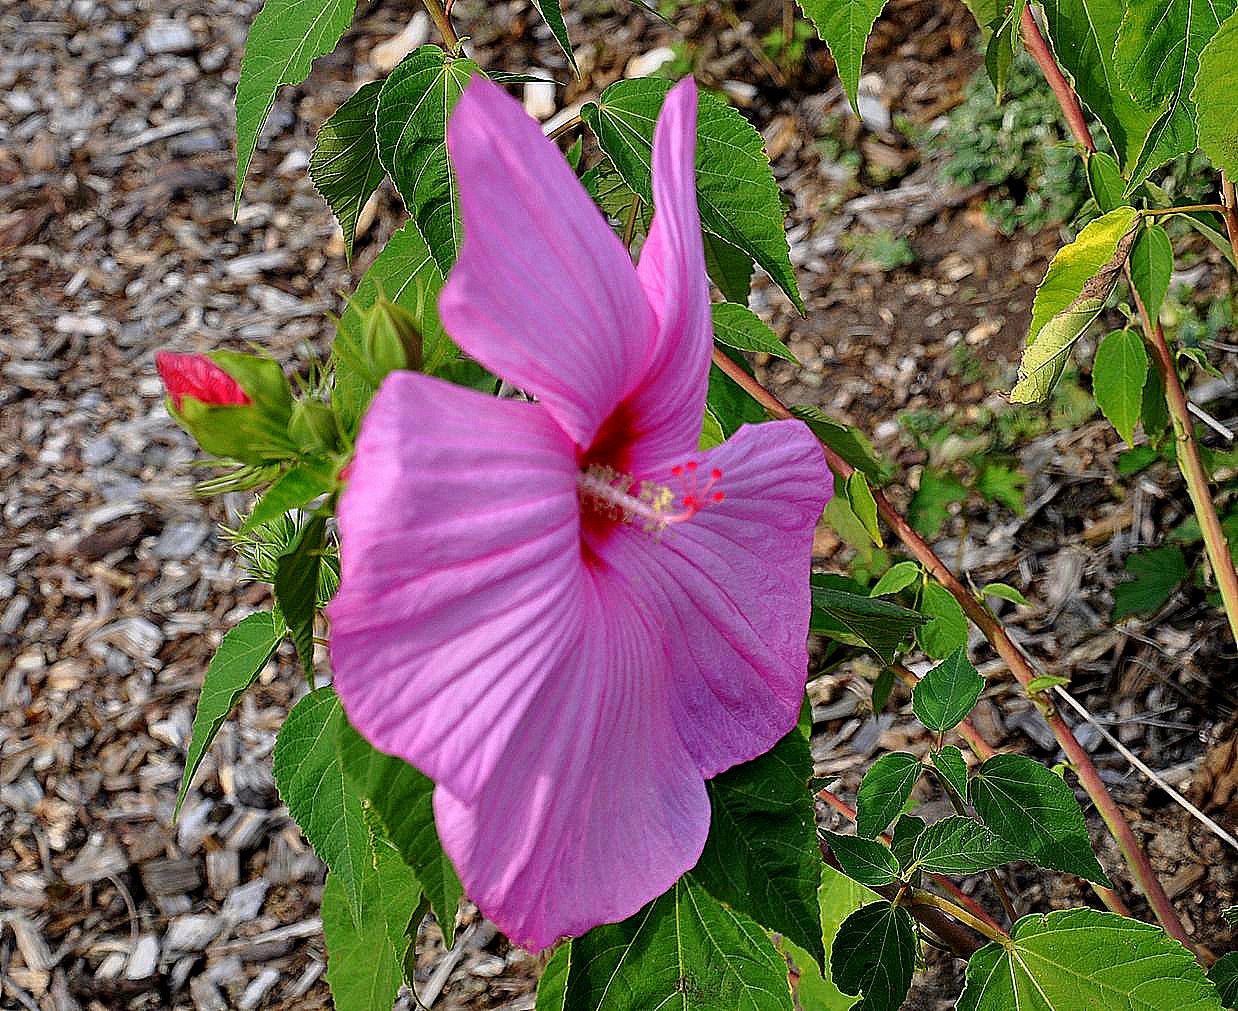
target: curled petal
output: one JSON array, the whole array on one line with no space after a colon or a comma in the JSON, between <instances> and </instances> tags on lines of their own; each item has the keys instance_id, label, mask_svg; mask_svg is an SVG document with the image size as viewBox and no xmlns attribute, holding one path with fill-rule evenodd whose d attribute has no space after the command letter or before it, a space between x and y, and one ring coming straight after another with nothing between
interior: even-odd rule
<instances>
[{"instance_id":1,"label":"curled petal","mask_svg":"<svg viewBox=\"0 0 1238 1011\"><path fill-rule=\"evenodd\" d=\"M501 377L535 394L579 447L588 447L609 413L634 388L644 372L654 334L654 320L628 254L554 145L513 98L491 83L478 77L469 84L454 110L448 129L448 145L460 192L463 240L459 258L440 297L440 318L459 346Z\"/></svg>"},{"instance_id":2,"label":"curled petal","mask_svg":"<svg viewBox=\"0 0 1238 1011\"><path fill-rule=\"evenodd\" d=\"M246 406L252 402L236 380L204 354L186 354L160 351L156 355L156 368L175 409L181 411L183 398L188 395L210 406Z\"/></svg>"},{"instance_id":3,"label":"curled petal","mask_svg":"<svg viewBox=\"0 0 1238 1011\"><path fill-rule=\"evenodd\" d=\"M534 703L548 677L576 652L581 631L581 563L573 445L538 405L494 399L416 373L396 372L387 377L363 421L346 491L340 504L342 587L328 608L335 684L351 722L375 747L403 758L466 800L490 778L527 709Z\"/></svg>"},{"instance_id":4,"label":"curled petal","mask_svg":"<svg viewBox=\"0 0 1238 1011\"><path fill-rule=\"evenodd\" d=\"M807 673L807 632L811 605L809 583L813 530L832 491L832 477L819 444L801 422L781 421L744 427L722 446L694 456L699 472L721 471L712 494L722 494L688 521L669 526L658 538L628 526L592 540L593 550L610 569L628 579L651 613L660 615L673 680L671 702L676 728L706 779L765 752L795 725ZM677 478L666 474L663 481L673 488Z\"/></svg>"}]
</instances>

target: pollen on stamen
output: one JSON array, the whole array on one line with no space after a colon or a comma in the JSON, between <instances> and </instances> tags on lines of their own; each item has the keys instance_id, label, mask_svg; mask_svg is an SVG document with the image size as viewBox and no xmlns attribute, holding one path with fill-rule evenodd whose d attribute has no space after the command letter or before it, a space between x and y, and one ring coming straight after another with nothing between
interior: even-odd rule
<instances>
[{"instance_id":1,"label":"pollen on stamen","mask_svg":"<svg viewBox=\"0 0 1238 1011\"><path fill-rule=\"evenodd\" d=\"M687 521L709 506L724 501L724 492L712 490L722 475L721 469L710 469L708 480L702 485L697 476L699 465L695 460L671 468L671 476L679 480L680 492L678 498L671 489L651 481L640 481L604 465L593 465L579 473L577 479L578 494L582 503L605 518L618 523L630 523L656 535L671 524Z\"/></svg>"}]
</instances>

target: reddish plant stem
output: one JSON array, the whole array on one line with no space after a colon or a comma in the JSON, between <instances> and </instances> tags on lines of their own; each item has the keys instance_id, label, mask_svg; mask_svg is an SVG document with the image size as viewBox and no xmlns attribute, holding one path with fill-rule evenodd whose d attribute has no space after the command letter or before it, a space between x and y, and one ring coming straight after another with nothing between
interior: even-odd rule
<instances>
[{"instance_id":1,"label":"reddish plant stem","mask_svg":"<svg viewBox=\"0 0 1238 1011\"><path fill-rule=\"evenodd\" d=\"M1204 539L1206 551L1214 572L1234 640L1238 643L1238 574L1212 500L1207 473L1203 466L1186 397L1160 322L1151 320L1140 300L1127 267L1125 271L1129 286L1139 311L1145 338L1153 351L1153 360L1164 381L1168 408L1179 447L1179 463ZM1023 10L1021 27L1025 43L1054 94L1073 136L1089 153L1096 149L1081 103L1056 62L1029 6ZM1222 176L1222 196L1227 212L1224 216L1230 241L1238 258L1238 217L1234 209L1233 186Z\"/></svg>"},{"instance_id":2,"label":"reddish plant stem","mask_svg":"<svg viewBox=\"0 0 1238 1011\"><path fill-rule=\"evenodd\" d=\"M930 874L931 880L953 896L975 916L983 921L993 929L1002 930L1000 924L977 902L961 890L953 881L939 874ZM824 789L818 792L817 796L854 823L857 817L856 811L841 798L828 789ZM889 834L883 833L882 838L889 842Z\"/></svg>"},{"instance_id":3,"label":"reddish plant stem","mask_svg":"<svg viewBox=\"0 0 1238 1011\"><path fill-rule=\"evenodd\" d=\"M1135 880L1166 932L1193 950L1191 941L1131 826L1102 781L1099 772L1065 720L1046 702L1046 697L1029 691L1083 786L1117 842ZM972 595L927 543L894 508L879 488L871 489L879 513L914 558L955 598L969 618L982 632L1025 690L1038 674L993 613ZM772 415L783 419L795 417L777 398L725 354L715 348L712 361ZM824 456L837 477L846 479L855 469L828 446L823 444Z\"/></svg>"},{"instance_id":4,"label":"reddish plant stem","mask_svg":"<svg viewBox=\"0 0 1238 1011\"><path fill-rule=\"evenodd\" d=\"M438 0L423 0L423 5L442 37L448 49L453 52L459 48L459 39L451 24L449 12L450 1L446 10Z\"/></svg>"}]
</instances>

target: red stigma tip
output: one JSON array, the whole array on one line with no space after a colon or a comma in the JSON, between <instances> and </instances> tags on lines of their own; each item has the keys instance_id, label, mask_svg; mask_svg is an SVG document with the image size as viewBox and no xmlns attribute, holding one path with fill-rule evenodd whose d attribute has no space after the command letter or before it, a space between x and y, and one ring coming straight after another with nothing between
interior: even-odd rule
<instances>
[{"instance_id":1,"label":"red stigma tip","mask_svg":"<svg viewBox=\"0 0 1238 1011\"><path fill-rule=\"evenodd\" d=\"M682 476L683 472L683 467L680 465L676 465L671 469L671 474L676 477Z\"/></svg>"},{"instance_id":2,"label":"red stigma tip","mask_svg":"<svg viewBox=\"0 0 1238 1011\"><path fill-rule=\"evenodd\" d=\"M722 471L717 468L713 468L710 473L711 478L718 481L722 476Z\"/></svg>"},{"instance_id":3,"label":"red stigma tip","mask_svg":"<svg viewBox=\"0 0 1238 1011\"><path fill-rule=\"evenodd\" d=\"M698 465L696 461L689 461L686 465L687 470L690 472L694 472L698 469Z\"/></svg>"},{"instance_id":4,"label":"red stigma tip","mask_svg":"<svg viewBox=\"0 0 1238 1011\"><path fill-rule=\"evenodd\" d=\"M713 502L722 502L725 497L725 493L721 492L715 492L712 496Z\"/></svg>"}]
</instances>

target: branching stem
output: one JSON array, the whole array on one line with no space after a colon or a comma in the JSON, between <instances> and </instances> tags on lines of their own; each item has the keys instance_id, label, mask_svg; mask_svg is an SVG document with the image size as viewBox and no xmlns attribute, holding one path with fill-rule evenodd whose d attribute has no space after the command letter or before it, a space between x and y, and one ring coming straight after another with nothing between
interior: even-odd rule
<instances>
[{"instance_id":1,"label":"branching stem","mask_svg":"<svg viewBox=\"0 0 1238 1011\"><path fill-rule=\"evenodd\" d=\"M460 40L451 24L448 10L443 7L438 0L423 0L424 7L441 35L448 49L453 53L459 48Z\"/></svg>"}]
</instances>

